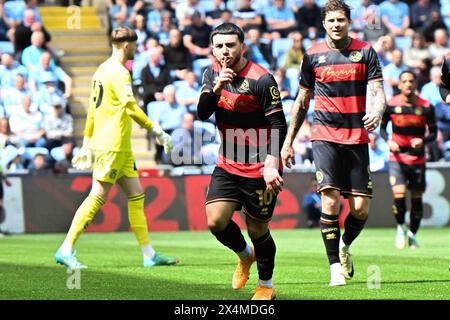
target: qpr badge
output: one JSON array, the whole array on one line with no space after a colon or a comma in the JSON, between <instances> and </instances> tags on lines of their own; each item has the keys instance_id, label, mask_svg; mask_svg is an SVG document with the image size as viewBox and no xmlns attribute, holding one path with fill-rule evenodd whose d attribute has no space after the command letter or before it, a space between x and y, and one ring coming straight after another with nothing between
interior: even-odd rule
<instances>
[{"instance_id":1,"label":"qpr badge","mask_svg":"<svg viewBox=\"0 0 450 320\"><path fill-rule=\"evenodd\" d=\"M362 53L359 51L353 51L351 52L350 53L349 58L351 61L356 63L357 62L361 61L363 56L362 57Z\"/></svg>"}]
</instances>

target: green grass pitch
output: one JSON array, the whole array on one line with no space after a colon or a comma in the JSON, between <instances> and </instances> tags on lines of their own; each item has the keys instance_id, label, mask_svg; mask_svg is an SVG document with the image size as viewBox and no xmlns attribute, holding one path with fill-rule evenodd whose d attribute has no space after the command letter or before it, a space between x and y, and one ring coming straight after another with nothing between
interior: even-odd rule
<instances>
[{"instance_id":1,"label":"green grass pitch","mask_svg":"<svg viewBox=\"0 0 450 320\"><path fill-rule=\"evenodd\" d=\"M83 234L77 245L79 260L90 267L80 273L80 289L67 289L67 283L70 276L65 269L54 262L53 254L63 239L64 234L36 235L19 235L0 238L0 299L144 299L243 300L250 299L257 280L257 265L253 265L249 281L244 289L235 292L231 287L231 277L235 267L236 256L220 244L209 232L172 232L168 233L150 233L151 242L160 253L181 258L181 265L168 267L143 268L140 251L132 233ZM314 299L450 299L450 229L421 229L418 238L421 248L414 250L409 249L399 250L394 247L395 229L366 229L351 247L355 262L355 277L344 287L328 287L329 275L328 264L319 230L277 230L272 232L277 245L276 267L273 280L278 292L277 299L295 300ZM372 268L379 270L379 288L375 279L378 275L371 273Z\"/></svg>"}]
</instances>

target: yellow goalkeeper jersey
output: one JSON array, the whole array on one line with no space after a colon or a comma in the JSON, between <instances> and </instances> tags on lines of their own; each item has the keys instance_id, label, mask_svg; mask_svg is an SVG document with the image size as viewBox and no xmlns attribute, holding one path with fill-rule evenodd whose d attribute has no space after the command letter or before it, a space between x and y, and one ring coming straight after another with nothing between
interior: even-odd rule
<instances>
[{"instance_id":1,"label":"yellow goalkeeper jersey","mask_svg":"<svg viewBox=\"0 0 450 320\"><path fill-rule=\"evenodd\" d=\"M118 152L131 152L131 140L132 120L135 120L140 126L149 130L152 128L152 123L138 105L133 94L130 72L119 62L111 57L99 66L93 76L85 132L85 136L91 138L90 143L90 147L95 150L111 151Z\"/></svg>"}]
</instances>

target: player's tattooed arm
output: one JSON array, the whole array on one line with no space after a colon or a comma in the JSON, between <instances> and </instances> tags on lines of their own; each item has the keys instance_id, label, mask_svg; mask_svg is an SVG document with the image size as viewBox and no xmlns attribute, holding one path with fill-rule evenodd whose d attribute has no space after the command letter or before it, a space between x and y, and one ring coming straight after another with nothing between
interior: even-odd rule
<instances>
[{"instance_id":1,"label":"player's tattooed arm","mask_svg":"<svg viewBox=\"0 0 450 320\"><path fill-rule=\"evenodd\" d=\"M293 111L290 125L282 148L281 155L283 163L286 167L290 168L291 164L295 164L295 156L294 151L292 147L293 142L299 130L305 119L309 106L310 101L312 94L312 90L300 87L298 95L293 105L292 109Z\"/></svg>"},{"instance_id":2,"label":"player's tattooed arm","mask_svg":"<svg viewBox=\"0 0 450 320\"><path fill-rule=\"evenodd\" d=\"M376 129L379 125L382 119L386 106L386 99L383 86L383 82L381 81L373 81L369 82L369 92L372 97L372 104L370 110L363 118L364 123L364 127L370 132Z\"/></svg>"}]
</instances>

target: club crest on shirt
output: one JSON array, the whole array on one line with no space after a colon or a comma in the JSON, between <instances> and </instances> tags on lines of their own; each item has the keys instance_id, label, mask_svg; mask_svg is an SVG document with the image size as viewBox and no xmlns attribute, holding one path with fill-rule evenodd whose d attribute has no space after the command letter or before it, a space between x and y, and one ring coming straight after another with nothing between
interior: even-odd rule
<instances>
[{"instance_id":1,"label":"club crest on shirt","mask_svg":"<svg viewBox=\"0 0 450 320\"><path fill-rule=\"evenodd\" d=\"M318 64L325 63L326 61L326 56L322 55L323 56L319 56L318 60Z\"/></svg>"},{"instance_id":2,"label":"club crest on shirt","mask_svg":"<svg viewBox=\"0 0 450 320\"><path fill-rule=\"evenodd\" d=\"M316 174L316 179L318 183L322 183L322 182L324 178L324 176L322 172L321 171L317 171Z\"/></svg>"},{"instance_id":3,"label":"club crest on shirt","mask_svg":"<svg viewBox=\"0 0 450 320\"><path fill-rule=\"evenodd\" d=\"M402 107L401 106L397 106L396 108L395 106L394 112L398 114L402 113Z\"/></svg>"},{"instance_id":4,"label":"club crest on shirt","mask_svg":"<svg viewBox=\"0 0 450 320\"><path fill-rule=\"evenodd\" d=\"M417 108L415 111L415 113L417 116L421 116L423 113L423 112L421 108Z\"/></svg>"},{"instance_id":5,"label":"club crest on shirt","mask_svg":"<svg viewBox=\"0 0 450 320\"><path fill-rule=\"evenodd\" d=\"M238 89L239 92L244 93L248 91L249 89L249 83L247 79L244 79L244 80L241 84Z\"/></svg>"},{"instance_id":6,"label":"club crest on shirt","mask_svg":"<svg viewBox=\"0 0 450 320\"><path fill-rule=\"evenodd\" d=\"M358 62L362 60L362 53L359 51L352 51L351 53L350 51L349 59L353 62Z\"/></svg>"}]
</instances>

